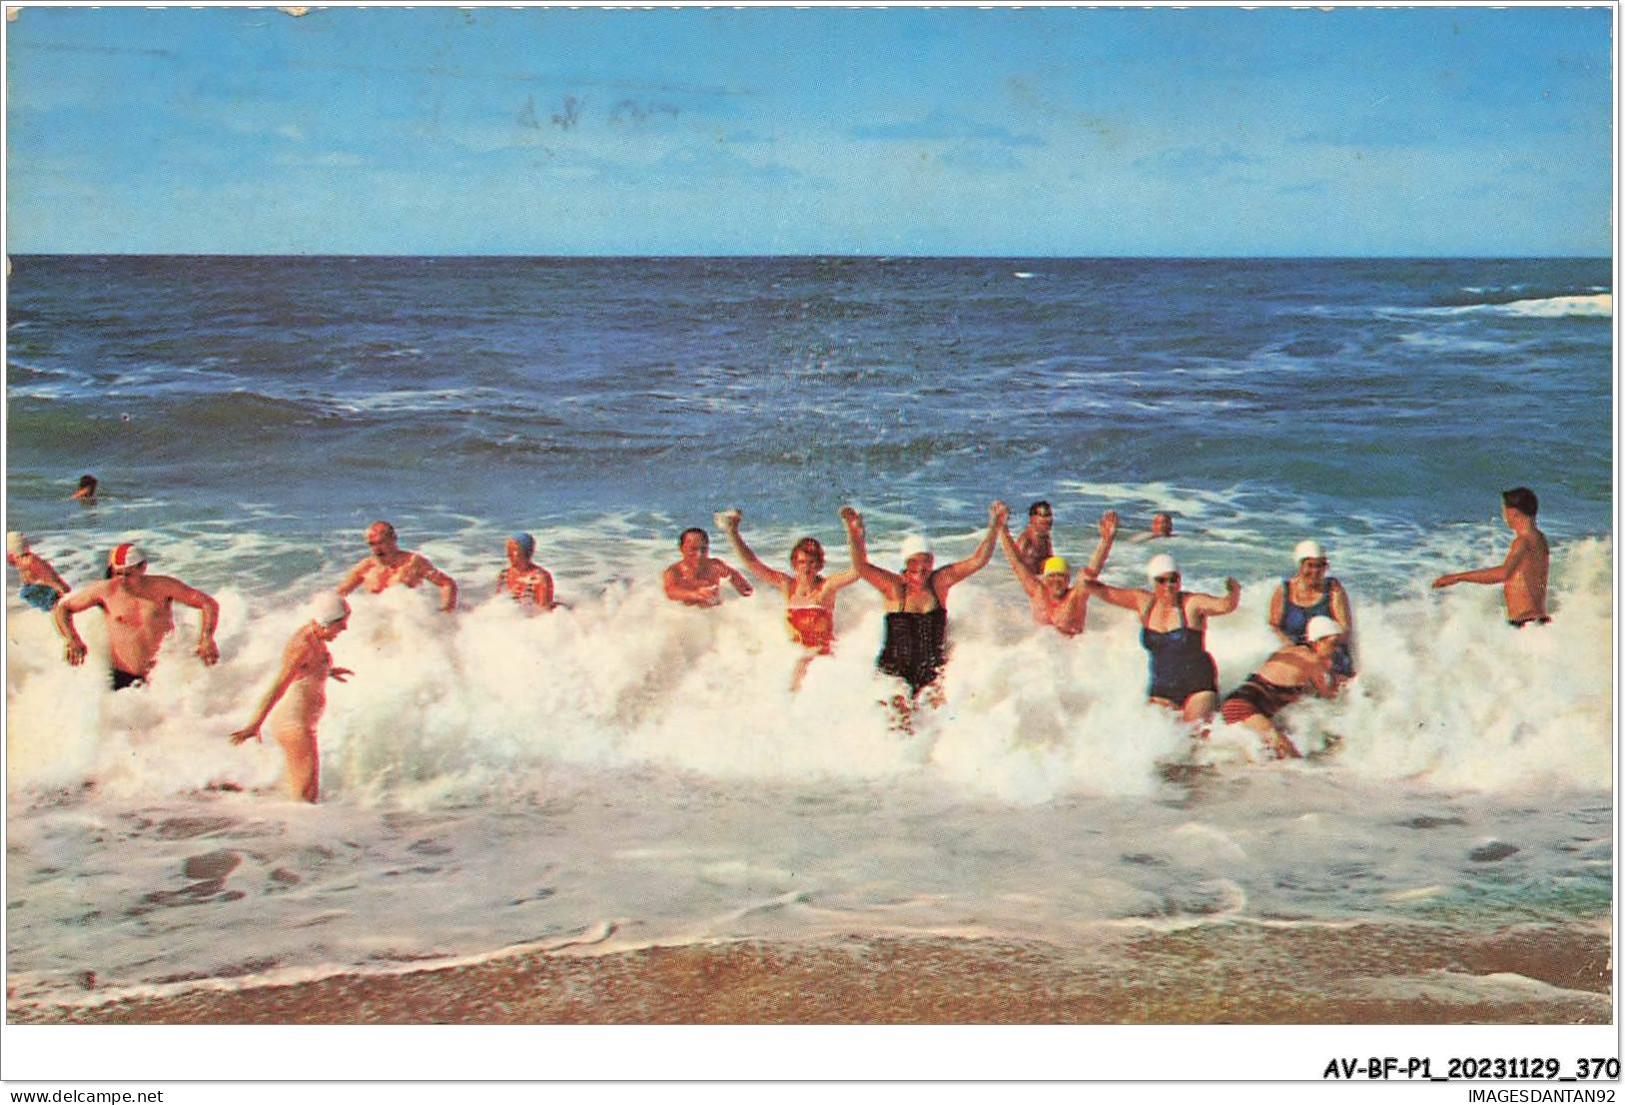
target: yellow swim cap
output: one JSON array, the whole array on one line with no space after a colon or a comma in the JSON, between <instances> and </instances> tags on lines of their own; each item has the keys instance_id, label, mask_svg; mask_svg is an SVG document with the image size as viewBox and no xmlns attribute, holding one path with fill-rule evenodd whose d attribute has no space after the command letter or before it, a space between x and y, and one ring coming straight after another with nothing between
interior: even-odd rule
<instances>
[{"instance_id":1,"label":"yellow swim cap","mask_svg":"<svg viewBox=\"0 0 1625 1105\"><path fill-rule=\"evenodd\" d=\"M1068 563L1063 557L1053 556L1044 561L1041 574L1053 574L1070 575Z\"/></svg>"}]
</instances>

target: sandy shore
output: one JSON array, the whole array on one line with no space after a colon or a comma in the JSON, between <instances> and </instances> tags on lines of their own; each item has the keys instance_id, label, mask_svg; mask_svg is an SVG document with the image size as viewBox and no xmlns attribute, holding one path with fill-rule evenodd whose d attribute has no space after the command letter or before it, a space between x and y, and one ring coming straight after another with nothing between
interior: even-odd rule
<instances>
[{"instance_id":1,"label":"sandy shore","mask_svg":"<svg viewBox=\"0 0 1625 1105\"><path fill-rule=\"evenodd\" d=\"M1275 928L1235 924L1168 933L1126 933L1086 953L1029 941L854 937L806 943L741 942L648 949L597 956L524 953L461 966L390 975L348 975L301 983L113 1001L95 1005L7 1003L13 1023L541 1024L1230 1023L1608 1023L1611 946L1607 932L1574 926L1527 926L1485 934L1423 927Z\"/></svg>"}]
</instances>

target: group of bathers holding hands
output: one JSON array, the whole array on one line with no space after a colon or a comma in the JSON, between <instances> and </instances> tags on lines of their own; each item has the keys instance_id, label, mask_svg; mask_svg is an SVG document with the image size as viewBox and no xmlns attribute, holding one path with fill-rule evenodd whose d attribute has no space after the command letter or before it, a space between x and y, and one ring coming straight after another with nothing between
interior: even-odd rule
<instances>
[{"instance_id":1,"label":"group of bathers holding hands","mask_svg":"<svg viewBox=\"0 0 1625 1105\"><path fill-rule=\"evenodd\" d=\"M880 592L886 619L877 669L903 681L909 691L891 699L903 728L916 705L941 703L939 678L947 659L947 600L950 589L987 565L997 543L1031 603L1034 621L1070 637L1082 632L1091 596L1136 612L1150 663L1149 700L1177 712L1200 731L1214 714L1258 732L1269 755L1290 759L1300 752L1273 719L1282 708L1308 693L1331 698L1354 672L1350 648L1352 613L1347 593L1327 572L1328 560L1320 543L1306 539L1294 549L1297 571L1272 595L1269 622L1284 644L1220 704L1216 664L1204 645L1207 621L1238 609L1241 586L1229 577L1223 597L1183 590L1177 562L1164 552L1150 558L1145 588L1113 587L1099 580L1117 534L1118 514L1107 510L1098 523L1099 538L1088 562L1073 578L1066 560L1052 553L1053 512L1048 502L1033 503L1026 530L1013 539L1004 502L991 503L987 533L968 558L939 567L925 538L912 534L901 543L902 573L894 573L870 561L862 516L849 506L841 509L852 566L826 577L824 550L817 538L803 537L791 548L789 573L761 561L740 534L741 511L727 510L715 516L749 573L784 594L789 633L803 647L791 683L798 689L810 662L833 649L835 604L839 590L861 579ZM316 727L326 703L326 680L344 681L353 672L333 666L328 644L348 627L350 593L432 584L448 613L457 607L458 584L419 553L401 549L392 525L379 521L367 530L368 553L334 590L321 593L285 647L280 668L249 724L229 735L233 745L255 738L280 703L271 731L286 754L286 788L298 799L317 801L319 775ZM99 606L106 617L113 689L143 684L155 666L162 641L174 627L172 607L176 601L201 612L197 655L207 666L217 662L218 605L212 597L172 577L148 574L147 554L130 542L111 550L106 578L72 590L20 533L7 534L7 560L20 574L23 600L51 613L71 665L83 664L88 649L73 625L74 615ZM1532 490L1503 491L1503 518L1515 537L1502 565L1437 577L1435 589L1463 582L1503 585L1510 625L1544 624L1549 547L1535 523L1538 503ZM708 533L696 527L679 536L681 558L662 573L664 594L672 601L705 608L720 603L723 582L747 597L754 589L742 573L710 554ZM551 573L534 562L535 541L520 532L506 541L507 566L498 575L496 591L539 611L557 607ZM1171 517L1158 514L1148 539L1172 538Z\"/></svg>"},{"instance_id":2,"label":"group of bathers holding hands","mask_svg":"<svg viewBox=\"0 0 1625 1105\"><path fill-rule=\"evenodd\" d=\"M886 620L878 670L903 680L910 693L893 698L905 728L909 711L922 700L940 702L938 679L947 658L947 596L952 587L987 565L997 542L1030 602L1034 621L1071 637L1083 631L1090 597L1136 612L1150 666L1149 701L1177 711L1200 732L1215 712L1258 733L1269 756L1297 759L1301 752L1275 722L1276 713L1307 693L1332 698L1354 673L1351 650L1352 612L1346 589L1327 573L1329 562L1321 543L1305 539L1293 550L1298 569L1272 596L1268 622L1284 644L1220 704L1216 663L1204 645L1208 618L1231 613L1240 605L1241 584L1229 577L1224 597L1183 590L1177 562L1165 552L1152 557L1145 569L1149 588L1111 587L1099 579L1118 531L1118 514L1107 510L1098 523L1099 538L1087 564L1073 578L1067 560L1052 554L1052 506L1043 500L1031 505L1027 527L1017 539L1010 536L1007 505L997 501L990 505L988 532L968 558L939 568L923 536L905 537L899 552L904 570L898 575L870 561L862 516L848 506L839 511L847 533L851 568L825 577L823 546L806 536L793 545L788 574L764 564L740 535L741 511L726 510L715 517L750 574L784 594L789 632L804 648L791 682L798 688L811 660L832 650L835 599L839 590L861 578L881 593ZM1503 493L1503 518L1516 536L1501 566L1437 577L1435 589L1463 582L1502 584L1511 625L1544 624L1549 546L1535 524L1538 502L1532 490L1517 488ZM738 570L709 554L709 538L703 529L689 529L679 539L682 558L664 572L665 594L672 600L700 606L717 605L724 581L746 596L753 587ZM1152 522L1151 539L1173 537L1171 516L1158 513Z\"/></svg>"}]
</instances>

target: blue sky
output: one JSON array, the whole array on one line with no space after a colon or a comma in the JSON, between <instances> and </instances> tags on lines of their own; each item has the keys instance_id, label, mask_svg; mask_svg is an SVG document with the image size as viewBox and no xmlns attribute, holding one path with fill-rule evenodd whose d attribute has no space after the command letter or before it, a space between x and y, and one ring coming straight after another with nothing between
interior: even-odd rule
<instances>
[{"instance_id":1,"label":"blue sky","mask_svg":"<svg viewBox=\"0 0 1625 1105\"><path fill-rule=\"evenodd\" d=\"M270 9L25 8L7 27L9 247L10 252L289 253L1211 255L1608 255L1611 245L1611 9L1513 8L823 10L315 9L299 19Z\"/></svg>"}]
</instances>

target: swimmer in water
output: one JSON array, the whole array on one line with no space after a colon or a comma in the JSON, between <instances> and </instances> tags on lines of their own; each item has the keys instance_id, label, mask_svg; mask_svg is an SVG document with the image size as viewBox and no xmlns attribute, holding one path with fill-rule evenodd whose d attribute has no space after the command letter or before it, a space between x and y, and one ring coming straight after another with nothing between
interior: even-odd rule
<instances>
[{"instance_id":1,"label":"swimmer in water","mask_svg":"<svg viewBox=\"0 0 1625 1105\"><path fill-rule=\"evenodd\" d=\"M399 549L396 532L390 523L379 520L367 529L366 540L372 553L357 563L336 589L340 596L347 596L361 586L375 595L398 583L413 590L426 581L437 587L442 595L442 610L449 613L456 608L458 592L457 584L452 578L437 569L420 553Z\"/></svg>"},{"instance_id":2,"label":"swimmer in water","mask_svg":"<svg viewBox=\"0 0 1625 1105\"><path fill-rule=\"evenodd\" d=\"M1305 633L1305 643L1288 644L1274 653L1222 702L1222 718L1228 724L1242 724L1258 733L1263 738L1266 751L1276 759L1301 759L1301 752L1275 722L1275 714L1310 692L1328 699L1335 697L1340 688L1340 681L1334 670L1335 658L1344 637L1343 626L1327 615L1317 615L1309 620Z\"/></svg>"},{"instance_id":3,"label":"swimmer in water","mask_svg":"<svg viewBox=\"0 0 1625 1105\"><path fill-rule=\"evenodd\" d=\"M18 572L20 580L19 598L43 612L50 612L61 596L67 594L70 589L51 565L31 549L28 538L20 532L9 532L6 538L7 560Z\"/></svg>"},{"instance_id":4,"label":"swimmer in water","mask_svg":"<svg viewBox=\"0 0 1625 1105\"><path fill-rule=\"evenodd\" d=\"M92 474L83 474L80 479L77 488L69 499L93 504L96 500L98 489L98 481Z\"/></svg>"},{"instance_id":5,"label":"swimmer in water","mask_svg":"<svg viewBox=\"0 0 1625 1105\"><path fill-rule=\"evenodd\" d=\"M1043 563L1041 576L1029 570L1006 526L999 526L998 537L1001 548L1017 579L1029 598L1035 623L1051 626L1065 636L1075 636L1084 630L1089 592L1083 582L1098 576L1109 554L1119 524L1116 512L1108 511L1102 515L1099 525L1100 538L1088 563L1080 572L1076 583L1071 583L1068 563L1060 556L1052 556Z\"/></svg>"},{"instance_id":6,"label":"swimmer in water","mask_svg":"<svg viewBox=\"0 0 1625 1105\"><path fill-rule=\"evenodd\" d=\"M935 569L934 555L924 537L912 534L903 541L900 554L905 566L902 575L877 567L868 558L863 518L849 506L841 509L854 570L882 594L885 613L885 637L876 668L905 682L910 692L906 699L901 694L891 701L903 717L902 727L907 728L907 717L925 690L933 689L935 699L941 699L938 679L947 659L947 597L950 589L984 567L991 558L997 532L1007 524L1008 508L1001 501L990 504L987 534L969 558Z\"/></svg>"},{"instance_id":7,"label":"swimmer in water","mask_svg":"<svg viewBox=\"0 0 1625 1105\"><path fill-rule=\"evenodd\" d=\"M1298 565L1297 574L1285 580L1272 597L1268 623L1285 644L1305 644L1307 627L1314 617L1323 615L1332 618L1343 629L1333 671L1341 678L1353 677L1354 672L1349 646L1352 617L1348 595L1339 580L1327 576L1329 561L1322 545L1315 540L1303 540L1294 549L1294 558Z\"/></svg>"},{"instance_id":8,"label":"swimmer in water","mask_svg":"<svg viewBox=\"0 0 1625 1105\"><path fill-rule=\"evenodd\" d=\"M530 533L517 532L506 541L505 550L509 565L499 572L495 593L509 593L515 602L531 605L540 610L552 610L555 606L553 578L547 570L534 563L535 539Z\"/></svg>"},{"instance_id":9,"label":"swimmer in water","mask_svg":"<svg viewBox=\"0 0 1625 1105\"><path fill-rule=\"evenodd\" d=\"M1110 603L1136 612L1142 625L1141 642L1148 653L1150 668L1149 701L1181 712L1184 721L1198 723L1210 719L1217 705L1217 665L1204 645L1208 618L1233 612L1239 606L1241 587L1233 577L1226 580L1227 595L1223 598L1201 593L1189 593L1181 591L1181 574L1172 556L1160 554L1152 558L1145 571L1153 590L1114 588L1090 579L1084 585Z\"/></svg>"},{"instance_id":10,"label":"swimmer in water","mask_svg":"<svg viewBox=\"0 0 1625 1105\"><path fill-rule=\"evenodd\" d=\"M668 599L688 605L703 607L717 606L721 603L720 584L726 580L742 597L753 594L753 587L741 573L723 561L709 556L709 537L704 529L690 528L681 534L679 540L680 560L667 567L662 576L663 590Z\"/></svg>"},{"instance_id":11,"label":"swimmer in water","mask_svg":"<svg viewBox=\"0 0 1625 1105\"><path fill-rule=\"evenodd\" d=\"M106 617L114 691L145 683L156 662L162 641L174 627L172 605L177 602L200 610L201 628L196 654L206 666L218 662L219 652L214 636L218 620L218 605L212 597L172 577L149 575L146 554L133 543L119 544L109 555L110 577L70 592L57 603L52 614L58 631L66 642L65 657L70 665L82 665L88 649L73 625L74 615L99 606Z\"/></svg>"},{"instance_id":12,"label":"swimmer in water","mask_svg":"<svg viewBox=\"0 0 1625 1105\"><path fill-rule=\"evenodd\" d=\"M1052 544L1053 508L1049 502L1041 500L1030 505L1027 525L1015 540L1016 556L1033 576L1042 576L1044 563L1054 555Z\"/></svg>"},{"instance_id":13,"label":"swimmer in water","mask_svg":"<svg viewBox=\"0 0 1625 1105\"><path fill-rule=\"evenodd\" d=\"M285 755L285 785L293 798L311 803L317 802L319 794L319 752L316 729L326 705L326 682L329 678L342 683L354 672L333 666L328 644L347 628L350 610L344 599L332 592L323 592L313 600L310 620L295 631L284 650L281 668L249 724L231 734L230 743L237 746L251 738L262 742L261 729L280 701L284 704L271 728Z\"/></svg>"},{"instance_id":14,"label":"swimmer in water","mask_svg":"<svg viewBox=\"0 0 1625 1105\"><path fill-rule=\"evenodd\" d=\"M1171 538L1175 536L1172 515L1167 512L1158 512L1153 515L1150 530L1150 538L1155 539Z\"/></svg>"},{"instance_id":15,"label":"swimmer in water","mask_svg":"<svg viewBox=\"0 0 1625 1105\"><path fill-rule=\"evenodd\" d=\"M787 622L791 636L805 649L793 671L791 691L799 690L808 666L814 657L832 653L835 603L839 590L857 581L860 576L854 567L824 578L825 554L822 544L810 535L795 542L790 554L791 573L778 572L761 561L739 533L743 513L735 508L716 515L717 524L724 530L745 568L760 581L779 590L785 596Z\"/></svg>"},{"instance_id":16,"label":"swimmer in water","mask_svg":"<svg viewBox=\"0 0 1625 1105\"><path fill-rule=\"evenodd\" d=\"M1531 489L1521 487L1502 492L1503 520L1516 536L1502 565L1472 571L1442 575L1433 581L1433 588L1440 589L1459 583L1502 584L1508 624L1516 628L1549 623L1551 619L1546 610L1546 595L1550 553L1546 537L1535 525L1539 501Z\"/></svg>"}]
</instances>

